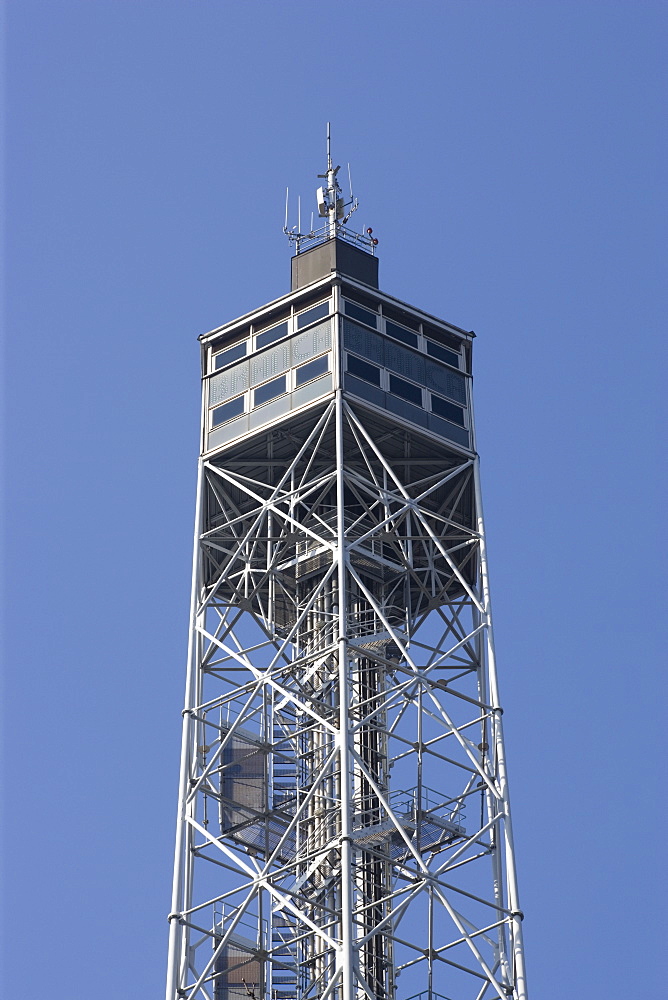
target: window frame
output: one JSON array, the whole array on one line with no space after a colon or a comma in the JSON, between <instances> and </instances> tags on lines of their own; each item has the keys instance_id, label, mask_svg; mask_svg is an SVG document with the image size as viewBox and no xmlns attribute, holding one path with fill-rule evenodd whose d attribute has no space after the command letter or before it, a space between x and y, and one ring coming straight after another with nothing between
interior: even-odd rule
<instances>
[{"instance_id":1,"label":"window frame","mask_svg":"<svg viewBox=\"0 0 668 1000\"><path fill-rule=\"evenodd\" d=\"M307 328L313 323L321 322L331 316L332 297L331 296L321 301L311 305L300 312L294 312L292 319L293 323L292 334L300 333ZM328 307L326 313L320 315L301 324L300 320L310 312L322 306Z\"/></svg>"},{"instance_id":2,"label":"window frame","mask_svg":"<svg viewBox=\"0 0 668 1000\"><path fill-rule=\"evenodd\" d=\"M214 351L212 346L211 353L211 374L216 374L231 365L241 361L249 357L249 352L248 348L251 338L248 336L242 340L224 347L219 350ZM232 351L240 346L244 346L244 352L226 363L218 367L215 360L222 355Z\"/></svg>"},{"instance_id":3,"label":"window frame","mask_svg":"<svg viewBox=\"0 0 668 1000\"><path fill-rule=\"evenodd\" d=\"M377 386L379 388L384 389L383 383L384 379L383 377L386 370L383 366L377 365L365 358L359 356L346 349L346 358L345 371L354 377L359 378L371 385ZM377 383L373 382L357 372L350 369L350 359L363 365L367 365L372 368L378 371L379 379Z\"/></svg>"},{"instance_id":4,"label":"window frame","mask_svg":"<svg viewBox=\"0 0 668 1000\"><path fill-rule=\"evenodd\" d=\"M268 347L282 339L291 335L290 322L290 316L286 319L282 320L278 323L261 331L253 333L254 351L262 350ZM276 336L264 343L258 343L259 338L271 333L285 325L285 332Z\"/></svg>"},{"instance_id":5,"label":"window frame","mask_svg":"<svg viewBox=\"0 0 668 1000\"><path fill-rule=\"evenodd\" d=\"M389 394L424 409L424 391L425 387L387 369L388 374L388 378L387 382L388 386L387 390ZM420 395L420 401L418 404L415 400L403 395L392 388L392 379L396 380L418 390Z\"/></svg>"},{"instance_id":6,"label":"window frame","mask_svg":"<svg viewBox=\"0 0 668 1000\"><path fill-rule=\"evenodd\" d=\"M330 360L332 352L328 351L314 358L310 359L302 364L291 369L293 385L289 391L293 392L299 388L332 371ZM325 369L302 382L298 382L298 371L323 360L325 361Z\"/></svg>"},{"instance_id":7,"label":"window frame","mask_svg":"<svg viewBox=\"0 0 668 1000\"><path fill-rule=\"evenodd\" d=\"M215 430L237 417L244 415L247 411L246 401L247 391L229 400L214 405L209 408L209 430L210 432ZM242 409L218 423L214 422L216 412L241 400Z\"/></svg>"},{"instance_id":8,"label":"window frame","mask_svg":"<svg viewBox=\"0 0 668 1000\"><path fill-rule=\"evenodd\" d=\"M468 412L468 407L453 401L439 394L429 390L429 411L439 418L447 421L466 430L470 429L469 428L467 412ZM445 404L461 412L462 416L462 424L454 420L444 414L437 412L433 407L433 402L434 398L441 401Z\"/></svg>"},{"instance_id":9,"label":"window frame","mask_svg":"<svg viewBox=\"0 0 668 1000\"><path fill-rule=\"evenodd\" d=\"M252 399L250 408L255 409L262 406L271 401L289 393L289 382L290 368L287 371L252 388ZM257 401L256 396L257 392L267 388L272 384L281 381L283 384L283 389L276 393L259 402Z\"/></svg>"}]
</instances>

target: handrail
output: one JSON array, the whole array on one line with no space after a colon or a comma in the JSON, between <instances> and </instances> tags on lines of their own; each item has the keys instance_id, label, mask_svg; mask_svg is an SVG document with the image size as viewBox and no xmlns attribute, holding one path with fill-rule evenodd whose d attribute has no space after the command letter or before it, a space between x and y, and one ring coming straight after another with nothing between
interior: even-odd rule
<instances>
[{"instance_id":1,"label":"handrail","mask_svg":"<svg viewBox=\"0 0 668 1000\"><path fill-rule=\"evenodd\" d=\"M284 230L290 241L295 244L296 254L300 254L305 250L328 241L332 238L329 225L325 225L319 229L313 230L306 234L298 233L285 229ZM365 233L358 233L346 228L342 224L337 224L335 236L343 241L360 246L375 257L375 249L377 241L374 241L373 237Z\"/></svg>"}]
</instances>

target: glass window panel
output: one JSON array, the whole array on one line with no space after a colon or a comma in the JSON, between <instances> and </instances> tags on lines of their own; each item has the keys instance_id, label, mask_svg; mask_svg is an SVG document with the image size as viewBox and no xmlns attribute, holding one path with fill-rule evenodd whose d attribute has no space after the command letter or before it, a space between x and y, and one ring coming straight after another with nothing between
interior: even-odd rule
<instances>
[{"instance_id":1,"label":"glass window panel","mask_svg":"<svg viewBox=\"0 0 668 1000\"><path fill-rule=\"evenodd\" d=\"M406 381L390 373L390 392L419 406L422 406L422 391L420 387L412 383Z\"/></svg>"},{"instance_id":2,"label":"glass window panel","mask_svg":"<svg viewBox=\"0 0 668 1000\"><path fill-rule=\"evenodd\" d=\"M256 335L256 347L260 348L268 345L288 334L288 324L287 321Z\"/></svg>"},{"instance_id":3,"label":"glass window panel","mask_svg":"<svg viewBox=\"0 0 668 1000\"><path fill-rule=\"evenodd\" d=\"M254 405L260 405L286 392L286 376L283 375L261 386L254 390Z\"/></svg>"},{"instance_id":4,"label":"glass window panel","mask_svg":"<svg viewBox=\"0 0 668 1000\"><path fill-rule=\"evenodd\" d=\"M418 345L418 338L417 334L405 329L386 319L385 327L386 333L396 339L415 347Z\"/></svg>"},{"instance_id":5,"label":"glass window panel","mask_svg":"<svg viewBox=\"0 0 668 1000\"><path fill-rule=\"evenodd\" d=\"M377 328L378 322L378 316L370 311L358 305L344 300L344 310L346 314L372 327Z\"/></svg>"},{"instance_id":6,"label":"glass window panel","mask_svg":"<svg viewBox=\"0 0 668 1000\"><path fill-rule=\"evenodd\" d=\"M327 371L329 359L327 355L308 363L296 369L296 386L299 386L313 379Z\"/></svg>"},{"instance_id":7,"label":"glass window panel","mask_svg":"<svg viewBox=\"0 0 668 1000\"><path fill-rule=\"evenodd\" d=\"M375 385L380 386L381 369L368 362L349 354L347 357L347 371Z\"/></svg>"},{"instance_id":8,"label":"glass window panel","mask_svg":"<svg viewBox=\"0 0 668 1000\"><path fill-rule=\"evenodd\" d=\"M317 305L297 316L297 328L301 329L305 326L329 315L329 301L326 301Z\"/></svg>"},{"instance_id":9,"label":"glass window panel","mask_svg":"<svg viewBox=\"0 0 668 1000\"><path fill-rule=\"evenodd\" d=\"M432 356L442 361L455 367L459 367L459 355L455 352L448 349L439 344L428 340L427 343L427 352Z\"/></svg>"},{"instance_id":10,"label":"glass window panel","mask_svg":"<svg viewBox=\"0 0 668 1000\"><path fill-rule=\"evenodd\" d=\"M462 408L431 393L431 407L433 412L463 427L465 426L464 412Z\"/></svg>"},{"instance_id":11,"label":"glass window panel","mask_svg":"<svg viewBox=\"0 0 668 1000\"><path fill-rule=\"evenodd\" d=\"M214 356L214 365L216 370L221 368L233 362L238 360L246 355L247 345L247 340L219 353Z\"/></svg>"},{"instance_id":12,"label":"glass window panel","mask_svg":"<svg viewBox=\"0 0 668 1000\"><path fill-rule=\"evenodd\" d=\"M244 396L239 397L213 409L212 414L212 426L215 427L239 415L244 412Z\"/></svg>"}]
</instances>

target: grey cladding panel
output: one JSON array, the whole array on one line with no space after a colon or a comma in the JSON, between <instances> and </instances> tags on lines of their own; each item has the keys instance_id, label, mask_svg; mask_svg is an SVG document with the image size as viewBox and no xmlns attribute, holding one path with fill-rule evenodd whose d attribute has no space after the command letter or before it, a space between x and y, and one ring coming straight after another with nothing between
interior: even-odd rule
<instances>
[{"instance_id":1,"label":"grey cladding panel","mask_svg":"<svg viewBox=\"0 0 668 1000\"><path fill-rule=\"evenodd\" d=\"M381 389L347 373L344 378L344 388L348 391L356 395L366 399L381 407L385 407L385 392Z\"/></svg>"},{"instance_id":2,"label":"grey cladding panel","mask_svg":"<svg viewBox=\"0 0 668 1000\"><path fill-rule=\"evenodd\" d=\"M470 447L469 440L469 434L467 430L442 419L433 414L429 414L429 425L430 429L444 437L449 439L465 447Z\"/></svg>"},{"instance_id":3,"label":"grey cladding panel","mask_svg":"<svg viewBox=\"0 0 668 1000\"><path fill-rule=\"evenodd\" d=\"M343 319L344 344L346 348L380 365L384 365L383 337L361 327L347 319Z\"/></svg>"},{"instance_id":4,"label":"grey cladding panel","mask_svg":"<svg viewBox=\"0 0 668 1000\"><path fill-rule=\"evenodd\" d=\"M431 389L461 403L466 406L466 382L465 377L431 361L426 361L426 386Z\"/></svg>"},{"instance_id":5,"label":"grey cladding panel","mask_svg":"<svg viewBox=\"0 0 668 1000\"><path fill-rule=\"evenodd\" d=\"M273 401L256 408L252 410L249 416L249 423L250 429L263 425L280 417L290 410L291 406L290 394L286 394Z\"/></svg>"},{"instance_id":6,"label":"grey cladding panel","mask_svg":"<svg viewBox=\"0 0 668 1000\"><path fill-rule=\"evenodd\" d=\"M297 255L291 261L292 280L291 285L293 291L330 274L335 270L378 289L378 258L339 239L332 239Z\"/></svg>"},{"instance_id":7,"label":"grey cladding panel","mask_svg":"<svg viewBox=\"0 0 668 1000\"><path fill-rule=\"evenodd\" d=\"M254 355L250 359L231 367L210 379L209 405L213 406L288 370L292 366L297 365L331 348L332 340L332 325L329 319L301 333L297 334L282 343Z\"/></svg>"},{"instance_id":8,"label":"grey cladding panel","mask_svg":"<svg viewBox=\"0 0 668 1000\"><path fill-rule=\"evenodd\" d=\"M292 395L292 405L293 409L304 405L331 391L332 387L332 374L327 374L293 391Z\"/></svg>"},{"instance_id":9,"label":"grey cladding panel","mask_svg":"<svg viewBox=\"0 0 668 1000\"><path fill-rule=\"evenodd\" d=\"M230 421L218 428L210 432L208 436L208 449L218 447L239 436L247 432L248 428L248 414L242 416Z\"/></svg>"},{"instance_id":10,"label":"grey cladding panel","mask_svg":"<svg viewBox=\"0 0 668 1000\"><path fill-rule=\"evenodd\" d=\"M428 414L421 408L416 406L389 393L386 393L386 403L387 409L392 411L405 419L422 426L427 426L428 422Z\"/></svg>"}]
</instances>

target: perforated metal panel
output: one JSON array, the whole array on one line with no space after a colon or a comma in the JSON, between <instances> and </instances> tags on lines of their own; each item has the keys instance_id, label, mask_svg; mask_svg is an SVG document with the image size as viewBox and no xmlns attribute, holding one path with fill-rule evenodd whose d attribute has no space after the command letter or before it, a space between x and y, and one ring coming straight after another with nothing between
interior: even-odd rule
<instances>
[{"instance_id":1,"label":"perforated metal panel","mask_svg":"<svg viewBox=\"0 0 668 1000\"><path fill-rule=\"evenodd\" d=\"M328 320L294 337L288 342L292 348L292 364L297 365L331 348L332 344L332 320Z\"/></svg>"},{"instance_id":2,"label":"perforated metal panel","mask_svg":"<svg viewBox=\"0 0 668 1000\"><path fill-rule=\"evenodd\" d=\"M426 361L426 379L425 383L428 388L440 393L466 406L466 381L465 377L452 371L437 363Z\"/></svg>"},{"instance_id":3,"label":"perforated metal panel","mask_svg":"<svg viewBox=\"0 0 668 1000\"><path fill-rule=\"evenodd\" d=\"M425 361L423 357L408 349L402 347L386 339L384 346L385 364L388 369L421 385L425 385Z\"/></svg>"},{"instance_id":4,"label":"perforated metal panel","mask_svg":"<svg viewBox=\"0 0 668 1000\"><path fill-rule=\"evenodd\" d=\"M383 337L361 327L347 319L341 319L344 337L344 346L355 353L379 364L384 365Z\"/></svg>"},{"instance_id":5,"label":"perforated metal panel","mask_svg":"<svg viewBox=\"0 0 668 1000\"><path fill-rule=\"evenodd\" d=\"M251 358L250 363L250 385L254 386L284 372L290 367L291 360L290 341L269 349Z\"/></svg>"},{"instance_id":6,"label":"perforated metal panel","mask_svg":"<svg viewBox=\"0 0 668 1000\"><path fill-rule=\"evenodd\" d=\"M249 359L231 367L210 379L209 396L209 405L213 406L246 390L286 371L292 366L296 366L325 351L332 348L332 323L329 319L302 333L296 334L288 340L258 353Z\"/></svg>"},{"instance_id":7,"label":"perforated metal panel","mask_svg":"<svg viewBox=\"0 0 668 1000\"><path fill-rule=\"evenodd\" d=\"M244 361L213 377L210 381L209 405L215 405L244 391L249 388L249 361Z\"/></svg>"}]
</instances>

